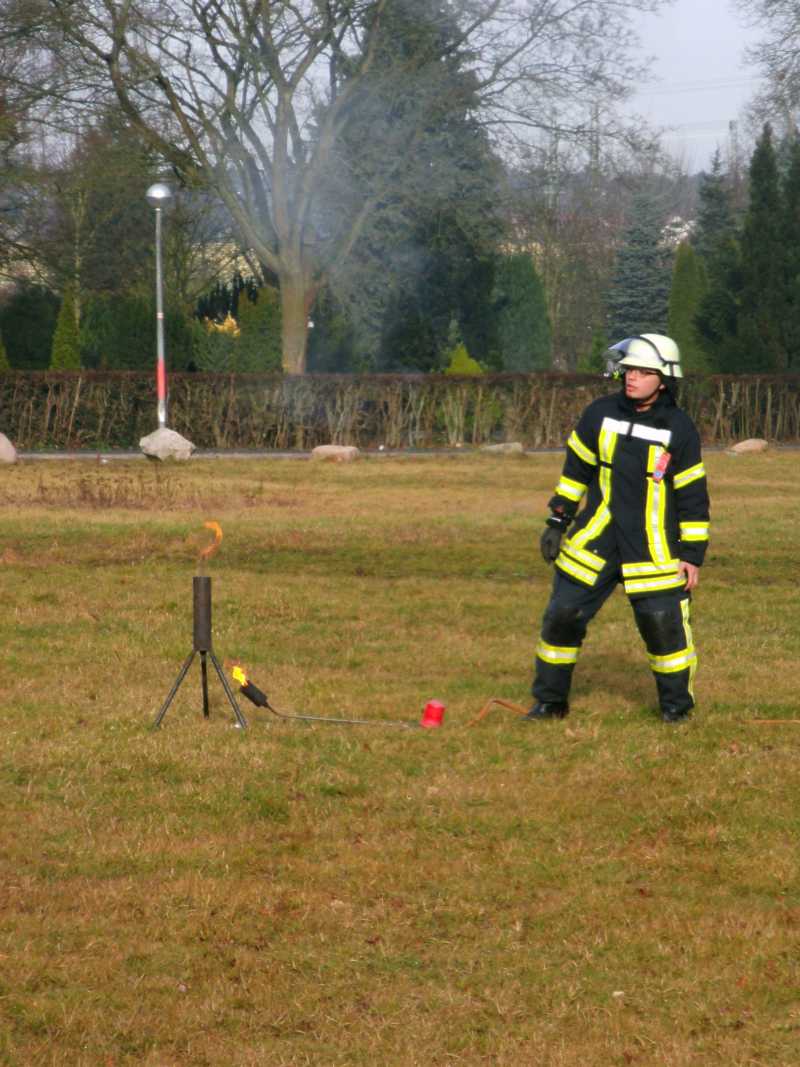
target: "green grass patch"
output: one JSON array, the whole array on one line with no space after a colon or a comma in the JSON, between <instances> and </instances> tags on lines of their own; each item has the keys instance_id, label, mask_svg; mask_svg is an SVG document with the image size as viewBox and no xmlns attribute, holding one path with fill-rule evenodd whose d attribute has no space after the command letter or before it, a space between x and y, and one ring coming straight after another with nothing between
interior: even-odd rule
<instances>
[{"instance_id":1,"label":"green grass patch","mask_svg":"<svg viewBox=\"0 0 800 1067\"><path fill-rule=\"evenodd\" d=\"M798 875L800 731L796 676L799 500L792 453L771 452L753 457L709 456L714 541L692 612L700 659L697 715L686 725L668 728L656 716L654 687L627 602L616 593L590 631L575 677L572 715L562 723L524 724L502 707L468 726L490 696L526 703L536 634L552 580L536 544L561 457L369 459L354 465L211 460L166 467L48 462L3 470L0 521L0 801L4 815L0 856L0 1064L95 1065L510 1065L795 1065L800 1047L800 879ZM213 578L215 651L221 660L239 658L276 708L284 712L374 720L380 725L346 726L282 720L242 702L251 729L238 730L217 678L210 671L211 717L202 716L199 666L195 662L158 732L151 725L192 644L192 581L211 518L223 526L222 550L204 568ZM390 724L417 722L431 697L448 705L442 730L401 730Z\"/></svg>"}]
</instances>

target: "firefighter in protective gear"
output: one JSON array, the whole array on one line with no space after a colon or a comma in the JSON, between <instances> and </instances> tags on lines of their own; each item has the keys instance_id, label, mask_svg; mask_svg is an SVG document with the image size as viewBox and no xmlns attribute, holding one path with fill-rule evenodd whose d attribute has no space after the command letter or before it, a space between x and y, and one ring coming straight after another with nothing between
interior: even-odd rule
<instances>
[{"instance_id":1,"label":"firefighter in protective gear","mask_svg":"<svg viewBox=\"0 0 800 1067\"><path fill-rule=\"evenodd\" d=\"M669 337L648 333L625 339L609 349L609 372L624 378L622 392L593 401L585 410L569 438L562 474L549 505L551 512L541 539L542 556L556 565L553 590L543 618L533 686L535 702L525 719L563 718L567 713L571 680L588 624L620 581L630 601L656 683L662 718L671 723L685 719L694 705L692 686L697 660L690 624L690 592L696 587L709 536L709 503L699 435L690 417L675 403L676 383L682 376L678 346Z\"/></svg>"}]
</instances>

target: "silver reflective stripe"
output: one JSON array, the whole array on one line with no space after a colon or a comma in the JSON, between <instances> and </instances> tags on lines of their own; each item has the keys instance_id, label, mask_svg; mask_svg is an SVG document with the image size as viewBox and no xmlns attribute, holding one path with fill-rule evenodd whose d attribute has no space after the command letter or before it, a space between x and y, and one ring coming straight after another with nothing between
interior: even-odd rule
<instances>
[{"instance_id":1,"label":"silver reflective stripe","mask_svg":"<svg viewBox=\"0 0 800 1067\"><path fill-rule=\"evenodd\" d=\"M578 502L580 501L587 487L584 483L579 482L562 475L555 491L556 495L561 495L573 501Z\"/></svg>"},{"instance_id":2,"label":"silver reflective stripe","mask_svg":"<svg viewBox=\"0 0 800 1067\"><path fill-rule=\"evenodd\" d=\"M667 575L661 577L630 579L624 579L624 589L626 594L639 593L653 593L684 586L686 580L683 575Z\"/></svg>"},{"instance_id":3,"label":"silver reflective stripe","mask_svg":"<svg viewBox=\"0 0 800 1067\"><path fill-rule=\"evenodd\" d=\"M566 540L562 546L562 552L567 555L573 558L582 565L599 572L606 562L604 558L588 550L581 548L569 540Z\"/></svg>"},{"instance_id":4,"label":"silver reflective stripe","mask_svg":"<svg viewBox=\"0 0 800 1067\"><path fill-rule=\"evenodd\" d=\"M656 563L667 563L671 556L665 525L666 505L666 493L664 484L651 477L648 481L646 493L646 531L651 557ZM659 457L663 454L663 449L656 445L650 445L648 451L648 472L652 474Z\"/></svg>"},{"instance_id":5,"label":"silver reflective stripe","mask_svg":"<svg viewBox=\"0 0 800 1067\"><path fill-rule=\"evenodd\" d=\"M707 541L709 538L709 528L710 524L707 522L687 522L680 522L680 539L683 541Z\"/></svg>"},{"instance_id":6,"label":"silver reflective stripe","mask_svg":"<svg viewBox=\"0 0 800 1067\"><path fill-rule=\"evenodd\" d=\"M622 572L624 577L651 576L658 576L664 574L677 574L679 559L671 559L663 563L650 562L622 563Z\"/></svg>"},{"instance_id":7,"label":"silver reflective stripe","mask_svg":"<svg viewBox=\"0 0 800 1067\"><path fill-rule=\"evenodd\" d=\"M590 465L597 465L597 457L581 440L576 431L573 431L568 440L567 444L576 454L580 458Z\"/></svg>"},{"instance_id":8,"label":"silver reflective stripe","mask_svg":"<svg viewBox=\"0 0 800 1067\"><path fill-rule=\"evenodd\" d=\"M659 429L634 423L632 427L630 422L612 419L606 416L602 424L602 429L625 436L630 432L631 436L647 441L661 443L665 448L669 445L671 438L671 431L667 429Z\"/></svg>"},{"instance_id":9,"label":"silver reflective stripe","mask_svg":"<svg viewBox=\"0 0 800 1067\"><path fill-rule=\"evenodd\" d=\"M570 575L583 584L589 586L593 586L597 580L598 574L574 561L567 556L563 550L557 558L554 565L560 570Z\"/></svg>"},{"instance_id":10,"label":"silver reflective stripe","mask_svg":"<svg viewBox=\"0 0 800 1067\"><path fill-rule=\"evenodd\" d=\"M691 645L682 651L667 655L649 655L648 659L652 670L661 673L674 673L696 666L697 659L694 647Z\"/></svg>"},{"instance_id":11,"label":"silver reflective stripe","mask_svg":"<svg viewBox=\"0 0 800 1067\"><path fill-rule=\"evenodd\" d=\"M549 663L559 665L567 665L576 663L580 649L576 646L556 646L548 644L542 640L537 647L536 654L539 658Z\"/></svg>"},{"instance_id":12,"label":"silver reflective stripe","mask_svg":"<svg viewBox=\"0 0 800 1067\"><path fill-rule=\"evenodd\" d=\"M674 475L673 484L676 489L682 488L706 475L704 464L701 462L681 472Z\"/></svg>"}]
</instances>

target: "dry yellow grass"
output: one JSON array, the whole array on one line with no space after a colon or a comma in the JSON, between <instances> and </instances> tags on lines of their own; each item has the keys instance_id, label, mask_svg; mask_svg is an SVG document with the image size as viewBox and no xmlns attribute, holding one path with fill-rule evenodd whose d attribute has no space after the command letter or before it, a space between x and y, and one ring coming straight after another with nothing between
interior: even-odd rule
<instances>
[{"instance_id":1,"label":"dry yellow grass","mask_svg":"<svg viewBox=\"0 0 800 1067\"><path fill-rule=\"evenodd\" d=\"M490 695L525 703L535 632L551 579L535 548L542 518L560 457L373 459L350 467L284 462L195 462L183 467L41 463L2 471L0 527L0 798L3 814L0 884L0 1063L91 1067L203 1065L666 1065L795 1065L800 1045L799 726L754 726L753 717L798 718L796 620L798 496L794 452L753 457L707 456L713 499L713 549L695 603L699 711L690 725L667 728L654 716L653 689L628 607L616 594L591 631L576 677L573 715L563 723L523 725L501 707L472 729L465 726ZM149 728L191 644L191 581L206 519L220 521L225 540L206 570L214 577L214 644L220 657L239 657L279 709L415 722L431 696L448 704L444 729L432 731L280 723L243 702L252 729L236 731L217 680L211 678L212 718L203 722L196 664L158 733Z\"/></svg>"}]
</instances>

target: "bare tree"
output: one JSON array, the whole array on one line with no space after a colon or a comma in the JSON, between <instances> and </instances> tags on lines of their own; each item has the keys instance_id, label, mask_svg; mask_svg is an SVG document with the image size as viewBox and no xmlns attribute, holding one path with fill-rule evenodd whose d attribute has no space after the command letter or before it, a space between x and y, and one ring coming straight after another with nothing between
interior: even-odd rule
<instances>
[{"instance_id":1,"label":"bare tree","mask_svg":"<svg viewBox=\"0 0 800 1067\"><path fill-rule=\"evenodd\" d=\"M785 127L786 132L793 136L800 119L800 0L737 0L736 6L750 26L761 31L760 39L747 49L747 57L761 73L764 79L763 88L757 93L750 110L754 123L760 127L765 121L776 120Z\"/></svg>"},{"instance_id":2,"label":"bare tree","mask_svg":"<svg viewBox=\"0 0 800 1067\"><path fill-rule=\"evenodd\" d=\"M12 35L0 40L0 278L20 258L25 256L27 252L20 223L20 209L24 194L27 172L27 142L29 134L27 121L33 98L30 87L36 79L32 77L32 63L28 48Z\"/></svg>"},{"instance_id":3,"label":"bare tree","mask_svg":"<svg viewBox=\"0 0 800 1067\"><path fill-rule=\"evenodd\" d=\"M50 97L74 112L94 109L111 94L130 122L186 184L212 189L228 209L242 246L279 280L282 308L284 368L290 373L304 372L309 309L328 272L349 257L368 219L385 203L415 145L414 135L388 139L380 168L355 211L333 218L322 202L327 171L350 123L353 103L369 79L388 76L407 86L425 74L402 57L391 72L378 69L393 8L404 0L133 0L7 0L0 4L6 31L54 59L45 84ZM585 120L600 99L607 105L625 97L632 73L630 12L659 7L658 0L444 0L431 6L431 19L446 18L458 26L447 47L459 49L471 67L479 116L499 142L529 141L540 131L558 129L562 138L576 140L599 135ZM413 129L424 131L436 93L417 96Z\"/></svg>"}]
</instances>

